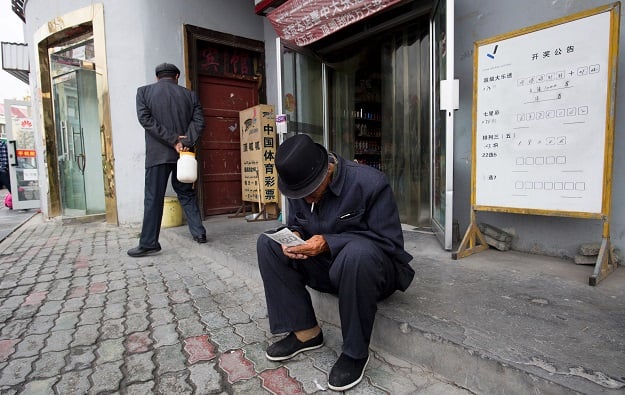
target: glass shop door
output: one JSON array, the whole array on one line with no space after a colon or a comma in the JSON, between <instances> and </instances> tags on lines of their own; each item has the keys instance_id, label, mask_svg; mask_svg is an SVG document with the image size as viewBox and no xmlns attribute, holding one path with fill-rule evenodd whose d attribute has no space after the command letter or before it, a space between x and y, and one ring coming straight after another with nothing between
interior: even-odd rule
<instances>
[{"instance_id":1,"label":"glass shop door","mask_svg":"<svg viewBox=\"0 0 625 395\"><path fill-rule=\"evenodd\" d=\"M291 45L277 38L277 93L278 98L275 110L277 115L286 115L286 130L283 134L278 130L278 138L280 143L296 134L307 134L316 142L328 147L326 116L327 106L324 102L326 82L323 63L318 57L309 51L299 47ZM281 196L282 220L285 224L289 214L285 196Z\"/></svg>"},{"instance_id":2,"label":"glass shop door","mask_svg":"<svg viewBox=\"0 0 625 395\"><path fill-rule=\"evenodd\" d=\"M307 134L316 142L327 146L327 137L325 133L324 117L325 107L324 102L325 80L322 61L316 56L305 49L286 44L278 38L279 43L278 76L279 83L278 90L279 101L276 110L276 114L285 114L287 118L287 137L297 134Z\"/></svg>"},{"instance_id":3,"label":"glass shop door","mask_svg":"<svg viewBox=\"0 0 625 395\"><path fill-rule=\"evenodd\" d=\"M39 176L37 162L37 155L35 147L35 130L33 126L31 108L30 103L21 101L5 100L4 103L6 124L9 165L13 209L19 210L37 208L41 206L40 201Z\"/></svg>"},{"instance_id":4,"label":"glass shop door","mask_svg":"<svg viewBox=\"0 0 625 395\"><path fill-rule=\"evenodd\" d=\"M102 142L100 133L95 70L77 69L53 78L53 92L55 113L56 135L60 189L63 217L78 217L95 214L101 214L105 212L105 208Z\"/></svg>"},{"instance_id":5,"label":"glass shop door","mask_svg":"<svg viewBox=\"0 0 625 395\"><path fill-rule=\"evenodd\" d=\"M431 52L432 98L431 102L432 144L432 228L441 243L446 250L451 250L453 242L453 175L454 155L453 151L454 139L454 111L457 107L457 83L454 79L454 0L439 0L434 7L430 22Z\"/></svg>"}]
</instances>

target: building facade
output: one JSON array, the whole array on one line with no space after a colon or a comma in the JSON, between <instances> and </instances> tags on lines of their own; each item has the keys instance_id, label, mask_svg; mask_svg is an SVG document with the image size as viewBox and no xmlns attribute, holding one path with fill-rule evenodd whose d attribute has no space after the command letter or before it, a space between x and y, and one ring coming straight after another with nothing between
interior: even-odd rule
<instances>
[{"instance_id":1,"label":"building facade","mask_svg":"<svg viewBox=\"0 0 625 395\"><path fill-rule=\"evenodd\" d=\"M35 127L39 132L37 146L43 214L49 217L105 217L108 222L121 224L138 223L142 217L144 148L143 131L136 120L134 100L137 87L154 81L154 65L164 61L175 63L182 69L181 82L200 93L208 125L199 148L201 206L205 216L236 211L241 203L238 132L238 111L260 103L275 105L276 113L288 116L287 133L306 133L339 154L382 170L389 178L398 200L402 222L412 227L434 231L445 249L453 249L472 222L473 155L475 42L608 4L594 0L584 2L537 0L530 7L522 2L489 0L353 2L356 11L346 14L343 24L317 32L304 27L309 20L302 16L300 28L280 29L280 10L318 5L309 15L338 12L331 1L307 1L189 0L182 3L159 0L121 3L109 0L94 3L78 0L62 2L52 7L44 0L21 1L30 58L30 81ZM476 218L514 234L513 249L557 256L575 256L580 243L601 242L606 218L504 210L479 212ZM625 249L625 210L619 203L625 192L625 184L616 171L610 181L609 236L615 248ZM623 102L617 94L613 102L614 140L609 142L615 154L623 147ZM625 160L616 154L608 161L613 169L619 169ZM616 52L616 66L621 66L621 56Z\"/></svg>"}]
</instances>

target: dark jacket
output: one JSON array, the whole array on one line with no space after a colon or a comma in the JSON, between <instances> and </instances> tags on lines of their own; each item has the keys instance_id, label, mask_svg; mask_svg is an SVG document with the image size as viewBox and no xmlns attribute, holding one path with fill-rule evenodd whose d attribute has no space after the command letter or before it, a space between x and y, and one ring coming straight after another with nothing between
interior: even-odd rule
<instances>
[{"instance_id":1,"label":"dark jacket","mask_svg":"<svg viewBox=\"0 0 625 395\"><path fill-rule=\"evenodd\" d=\"M178 136L187 136L187 138L181 141L185 147L193 147L201 135L205 124L201 103L195 93L179 85L172 79L161 79L155 83L138 88L136 98L136 109L139 122L145 130L146 152L145 164L146 168L167 163L176 163L178 155L174 147L178 140Z\"/></svg>"},{"instance_id":2,"label":"dark jacket","mask_svg":"<svg viewBox=\"0 0 625 395\"><path fill-rule=\"evenodd\" d=\"M337 156L338 167L324 196L311 213L311 205L307 204L304 199L289 199L288 227L300 233L303 239L307 239L316 234L323 235L329 247L333 259L349 241L358 238L369 240L376 245L395 262L397 289L404 291L410 284L414 276L414 271L409 264L413 257L404 250L404 241L396 202L390 185L385 175L374 168L349 161Z\"/></svg>"}]
</instances>

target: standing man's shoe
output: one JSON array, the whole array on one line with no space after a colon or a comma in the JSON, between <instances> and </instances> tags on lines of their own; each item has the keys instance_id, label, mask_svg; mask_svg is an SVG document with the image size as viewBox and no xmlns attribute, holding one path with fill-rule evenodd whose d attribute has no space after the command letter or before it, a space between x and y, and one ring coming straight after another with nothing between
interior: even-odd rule
<instances>
[{"instance_id":1,"label":"standing man's shoe","mask_svg":"<svg viewBox=\"0 0 625 395\"><path fill-rule=\"evenodd\" d=\"M199 243L207 243L207 239L206 235L203 235L199 236L195 236L194 235L193 240Z\"/></svg>"},{"instance_id":2,"label":"standing man's shoe","mask_svg":"<svg viewBox=\"0 0 625 395\"><path fill-rule=\"evenodd\" d=\"M328 384L329 388L335 391L345 391L357 385L363 378L365 369L369 360L369 356L362 359L354 359L342 353L339 358L332 368L329 375Z\"/></svg>"},{"instance_id":3,"label":"standing man's shoe","mask_svg":"<svg viewBox=\"0 0 625 395\"><path fill-rule=\"evenodd\" d=\"M161 251L161 247L159 246L151 248L147 248L139 246L138 246L127 251L127 254L132 257L141 257L157 253Z\"/></svg>"}]
</instances>

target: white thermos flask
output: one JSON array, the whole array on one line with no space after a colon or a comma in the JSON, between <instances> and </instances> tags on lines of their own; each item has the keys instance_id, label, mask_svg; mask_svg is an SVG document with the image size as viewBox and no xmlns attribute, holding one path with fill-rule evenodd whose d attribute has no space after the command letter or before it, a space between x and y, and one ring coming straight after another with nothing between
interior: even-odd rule
<instances>
[{"instance_id":1,"label":"white thermos flask","mask_svg":"<svg viewBox=\"0 0 625 395\"><path fill-rule=\"evenodd\" d=\"M177 177L180 182L187 183L194 183L197 179L197 162L195 158L195 153L186 151L181 151L179 158L177 162Z\"/></svg>"}]
</instances>

